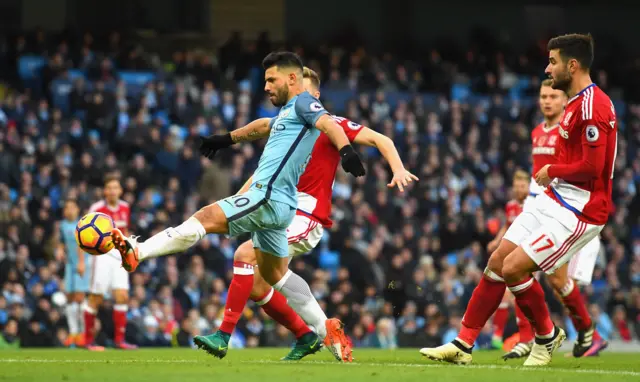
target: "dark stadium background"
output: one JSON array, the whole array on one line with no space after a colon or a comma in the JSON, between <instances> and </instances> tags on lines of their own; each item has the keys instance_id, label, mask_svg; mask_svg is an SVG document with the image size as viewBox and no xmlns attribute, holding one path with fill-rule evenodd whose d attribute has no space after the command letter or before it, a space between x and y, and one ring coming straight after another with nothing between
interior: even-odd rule
<instances>
[{"instance_id":1,"label":"dark stadium background","mask_svg":"<svg viewBox=\"0 0 640 382\"><path fill-rule=\"evenodd\" d=\"M362 148L370 172L362 181L339 174L335 187L334 216L337 223L313 254L294 261L292 267L311 284L314 294L325 303L327 313L342 318L357 347L436 346L454 336L468 299L487 258L484 248L504 218L502 209L509 196L510 176L517 167L529 168L529 131L541 119L534 102L546 63L546 42L553 34L590 31L596 40L595 82L613 97L621 123L614 193L616 209L602 235L605 245L591 286L584 288L600 333L610 339L637 343L640 333L640 49L636 8L615 7L611 4L569 6L448 2L362 0L309 2L290 0L138 0L85 1L77 0L0 0L0 332L0 347L60 346L67 332L63 312L50 299L62 286L63 266L55 249L61 200L75 194L85 209L98 197L103 173L120 171L133 209L133 231L145 237L167 225L175 225L202 205L235 192L255 167L262 143L235 147L212 161L200 160L192 148L199 131L213 133L240 126L256 117L276 114L263 95L260 61L269 50L285 48L296 51L323 77L322 97L329 110L365 124L392 137L409 168L422 179L405 197L384 188L389 175L377 152ZM225 299L235 242L214 235L185 254L146 263L133 275L127 340L141 345L192 346L192 335L216 329ZM288 346L293 339L250 303L231 346ZM111 307L107 304L100 312L102 345L111 342ZM556 301L549 297L555 319L575 335ZM144 95L150 104L148 118L139 111ZM11 319L19 322L17 335L7 332ZM479 341L481 347L490 345L489 327ZM104 103L85 101L95 94L103 95ZM81 135L69 134L79 123ZM78 78L85 78L84 86L75 88ZM460 129L451 127L460 118Z\"/></svg>"}]
</instances>

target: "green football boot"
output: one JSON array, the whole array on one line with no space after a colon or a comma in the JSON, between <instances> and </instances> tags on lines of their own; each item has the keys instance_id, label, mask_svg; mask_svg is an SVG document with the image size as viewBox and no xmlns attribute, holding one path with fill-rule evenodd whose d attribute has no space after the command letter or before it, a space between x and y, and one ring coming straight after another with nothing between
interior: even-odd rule
<instances>
[{"instance_id":1,"label":"green football boot","mask_svg":"<svg viewBox=\"0 0 640 382\"><path fill-rule=\"evenodd\" d=\"M230 339L230 335L219 330L215 333L207 336L194 336L194 342L198 348L204 350L215 357L222 359L226 356L228 349L228 344Z\"/></svg>"},{"instance_id":2,"label":"green football boot","mask_svg":"<svg viewBox=\"0 0 640 382\"><path fill-rule=\"evenodd\" d=\"M318 335L312 332L309 332L298 339L295 344L291 351L283 358L280 360L289 361L297 361L303 358L308 355L314 354L320 350L322 346L322 340L318 336Z\"/></svg>"}]
</instances>

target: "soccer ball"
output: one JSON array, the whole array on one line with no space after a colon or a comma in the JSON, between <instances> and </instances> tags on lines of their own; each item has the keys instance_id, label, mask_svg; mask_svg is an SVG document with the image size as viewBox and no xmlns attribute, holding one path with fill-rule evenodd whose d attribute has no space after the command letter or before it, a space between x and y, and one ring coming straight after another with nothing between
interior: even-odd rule
<instances>
[{"instance_id":1,"label":"soccer ball","mask_svg":"<svg viewBox=\"0 0 640 382\"><path fill-rule=\"evenodd\" d=\"M77 224L75 238L79 247L86 252L92 255L98 255L107 253L115 247L111 237L111 232L115 225L111 217L103 213L93 212L82 217Z\"/></svg>"}]
</instances>

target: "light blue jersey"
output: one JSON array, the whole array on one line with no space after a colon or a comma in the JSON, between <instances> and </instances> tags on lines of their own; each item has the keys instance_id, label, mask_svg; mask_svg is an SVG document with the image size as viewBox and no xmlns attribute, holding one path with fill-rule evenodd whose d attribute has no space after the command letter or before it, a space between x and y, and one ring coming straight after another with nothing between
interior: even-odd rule
<instances>
[{"instance_id":1,"label":"light blue jersey","mask_svg":"<svg viewBox=\"0 0 640 382\"><path fill-rule=\"evenodd\" d=\"M77 269L78 259L79 253L77 244L75 238L76 222L64 220L60 224L60 230L61 240L65 247L65 253L67 258L67 262L65 268L65 290L68 292L87 292L89 288L90 255L83 252L81 253L85 260L85 271L83 275L78 274Z\"/></svg>"},{"instance_id":2,"label":"light blue jersey","mask_svg":"<svg viewBox=\"0 0 640 382\"><path fill-rule=\"evenodd\" d=\"M303 92L290 100L270 122L271 132L255 173L251 188L264 192L266 199L282 202L297 209L296 186L310 158L311 152L320 133L315 127L317 120L327 112L319 101L307 92Z\"/></svg>"},{"instance_id":3,"label":"light blue jersey","mask_svg":"<svg viewBox=\"0 0 640 382\"><path fill-rule=\"evenodd\" d=\"M266 253L281 257L287 257L289 252L286 230L293 219L297 207L296 186L311 156L311 152L320 133L315 127L317 120L327 112L319 101L308 93L304 92L293 98L280 110L279 115L270 121L271 133L253 178L253 182L249 190L245 193L225 198L217 203L222 209L228 221L229 235L234 236L244 233L250 233L254 247Z\"/></svg>"}]
</instances>

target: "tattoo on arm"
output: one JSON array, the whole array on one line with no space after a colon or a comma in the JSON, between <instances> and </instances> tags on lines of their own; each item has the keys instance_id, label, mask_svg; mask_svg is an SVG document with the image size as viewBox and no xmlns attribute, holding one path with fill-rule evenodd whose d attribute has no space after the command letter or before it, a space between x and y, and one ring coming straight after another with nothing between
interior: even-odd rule
<instances>
[{"instance_id":1,"label":"tattoo on arm","mask_svg":"<svg viewBox=\"0 0 640 382\"><path fill-rule=\"evenodd\" d=\"M242 132L238 131L238 133L234 134L232 132L232 139L234 143L236 143L248 141L252 141L259 138L261 134L260 133L257 129L253 129L246 132Z\"/></svg>"},{"instance_id":2,"label":"tattoo on arm","mask_svg":"<svg viewBox=\"0 0 640 382\"><path fill-rule=\"evenodd\" d=\"M244 142L248 141L252 141L268 136L270 131L269 126L269 118L265 118L262 120L257 120L243 127L232 132L231 136L234 143Z\"/></svg>"}]
</instances>

